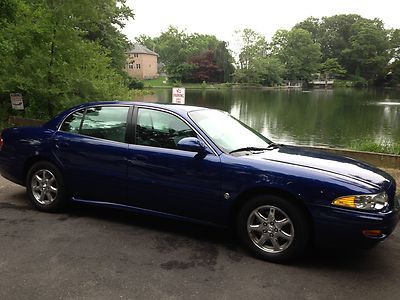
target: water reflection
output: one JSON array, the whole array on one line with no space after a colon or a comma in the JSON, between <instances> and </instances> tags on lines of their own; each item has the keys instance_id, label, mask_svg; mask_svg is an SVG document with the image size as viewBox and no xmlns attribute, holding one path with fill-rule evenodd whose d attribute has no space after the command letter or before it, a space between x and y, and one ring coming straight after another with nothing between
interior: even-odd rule
<instances>
[{"instance_id":1,"label":"water reflection","mask_svg":"<svg viewBox=\"0 0 400 300\"><path fill-rule=\"evenodd\" d=\"M400 143L400 107L399 103L400 91L380 89L337 89L333 90L313 90L307 93L300 91L250 90L186 90L186 104L202 106L221 109L227 111L237 118L254 128L275 142L291 144L348 146L352 141L369 139L391 143L395 142ZM156 95L145 96L145 101L171 103L171 89L156 90Z\"/></svg>"}]
</instances>

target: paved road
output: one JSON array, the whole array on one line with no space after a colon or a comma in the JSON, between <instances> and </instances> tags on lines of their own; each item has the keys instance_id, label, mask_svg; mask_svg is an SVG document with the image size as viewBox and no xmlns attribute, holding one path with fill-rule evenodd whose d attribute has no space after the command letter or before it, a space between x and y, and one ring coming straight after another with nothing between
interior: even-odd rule
<instances>
[{"instance_id":1,"label":"paved road","mask_svg":"<svg viewBox=\"0 0 400 300\"><path fill-rule=\"evenodd\" d=\"M81 206L74 206L63 214L48 214L35 211L28 202L24 189L11 183L0 177L0 299L209 299L246 299L250 298L281 299L322 299L341 298L395 299L399 296L400 272L400 230L396 231L385 243L370 251L352 250L314 250L312 254L294 265L278 265L260 261L249 256L228 232L212 228L143 216L125 212Z\"/></svg>"}]
</instances>

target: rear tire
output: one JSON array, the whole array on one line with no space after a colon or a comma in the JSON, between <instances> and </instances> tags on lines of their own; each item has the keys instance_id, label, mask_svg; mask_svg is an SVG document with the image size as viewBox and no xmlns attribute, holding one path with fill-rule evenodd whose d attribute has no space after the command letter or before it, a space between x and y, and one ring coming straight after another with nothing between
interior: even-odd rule
<instances>
[{"instance_id":1,"label":"rear tire","mask_svg":"<svg viewBox=\"0 0 400 300\"><path fill-rule=\"evenodd\" d=\"M26 185L27 193L33 205L39 210L49 212L53 212L61 210L65 206L67 199L66 191L62 174L54 164L46 161L41 161L36 163L29 169L26 180Z\"/></svg>"},{"instance_id":2,"label":"rear tire","mask_svg":"<svg viewBox=\"0 0 400 300\"><path fill-rule=\"evenodd\" d=\"M301 208L284 198L273 195L261 195L253 198L246 202L240 210L237 217L237 230L239 238L252 254L261 259L273 262L280 263L288 262L304 254L310 239L310 225L306 215Z\"/></svg>"}]
</instances>

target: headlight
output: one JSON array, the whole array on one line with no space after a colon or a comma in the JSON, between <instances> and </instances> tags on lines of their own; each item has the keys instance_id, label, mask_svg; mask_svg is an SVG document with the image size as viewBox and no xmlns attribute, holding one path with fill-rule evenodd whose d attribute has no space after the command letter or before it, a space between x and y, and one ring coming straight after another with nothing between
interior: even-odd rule
<instances>
[{"instance_id":1,"label":"headlight","mask_svg":"<svg viewBox=\"0 0 400 300\"><path fill-rule=\"evenodd\" d=\"M380 211L388 206L388 198L387 193L383 192L378 194L354 195L340 197L336 199L332 202L333 205L338 206L358 209L370 211Z\"/></svg>"}]
</instances>

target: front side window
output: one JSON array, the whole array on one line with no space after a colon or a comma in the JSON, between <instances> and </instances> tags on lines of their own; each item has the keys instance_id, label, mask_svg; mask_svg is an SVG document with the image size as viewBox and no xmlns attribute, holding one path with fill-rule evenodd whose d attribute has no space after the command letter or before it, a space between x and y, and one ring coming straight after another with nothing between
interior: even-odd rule
<instances>
[{"instance_id":1,"label":"front side window","mask_svg":"<svg viewBox=\"0 0 400 300\"><path fill-rule=\"evenodd\" d=\"M61 127L60 128L61 131L73 133L79 133L81 124L83 117L84 113L84 109L77 111L68 116L64 121Z\"/></svg>"},{"instance_id":2,"label":"front side window","mask_svg":"<svg viewBox=\"0 0 400 300\"><path fill-rule=\"evenodd\" d=\"M187 124L177 117L168 113L150 109L139 108L138 113L136 131L136 144L173 149L177 149L177 143L182 139L186 137L197 137L197 135Z\"/></svg>"}]
</instances>

